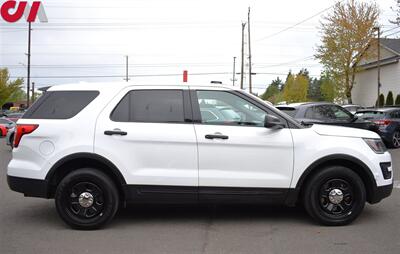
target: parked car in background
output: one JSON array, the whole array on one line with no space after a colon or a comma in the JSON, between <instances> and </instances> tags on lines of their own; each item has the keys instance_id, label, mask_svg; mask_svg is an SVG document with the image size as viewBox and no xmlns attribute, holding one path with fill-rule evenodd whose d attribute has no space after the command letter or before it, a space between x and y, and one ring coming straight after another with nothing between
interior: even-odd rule
<instances>
[{"instance_id":1,"label":"parked car in background","mask_svg":"<svg viewBox=\"0 0 400 254\"><path fill-rule=\"evenodd\" d=\"M4 125L7 129L10 129L15 127L15 122L12 121L8 119L3 117L4 118L0 118L0 125Z\"/></svg>"},{"instance_id":2,"label":"parked car in background","mask_svg":"<svg viewBox=\"0 0 400 254\"><path fill-rule=\"evenodd\" d=\"M353 104L348 104L346 105L342 105L342 107L346 109L353 114L354 114L359 110L363 109L365 108L359 105Z\"/></svg>"},{"instance_id":3,"label":"parked car in background","mask_svg":"<svg viewBox=\"0 0 400 254\"><path fill-rule=\"evenodd\" d=\"M7 132L7 128L3 125L0 124L0 137L2 137L6 136Z\"/></svg>"},{"instance_id":4,"label":"parked car in background","mask_svg":"<svg viewBox=\"0 0 400 254\"><path fill-rule=\"evenodd\" d=\"M15 123L22 117L24 113L23 112L19 112L17 113L13 113L7 114L6 118L14 122Z\"/></svg>"},{"instance_id":5,"label":"parked car in background","mask_svg":"<svg viewBox=\"0 0 400 254\"><path fill-rule=\"evenodd\" d=\"M13 148L14 139L15 133L15 127L10 129L9 129L6 136L6 144L12 148Z\"/></svg>"},{"instance_id":6,"label":"parked car in background","mask_svg":"<svg viewBox=\"0 0 400 254\"><path fill-rule=\"evenodd\" d=\"M379 133L386 145L392 148L400 148L400 108L381 108L379 109L367 109L361 110L356 113L356 116L360 119L366 120L370 120L376 123L379 127Z\"/></svg>"},{"instance_id":7,"label":"parked car in background","mask_svg":"<svg viewBox=\"0 0 400 254\"><path fill-rule=\"evenodd\" d=\"M297 103L286 105L280 105L275 107L301 122L305 124L322 124L333 125L363 129L378 132L378 128L377 124L371 121L363 119L358 119L358 117L354 115L344 108L338 105L333 103L323 102L307 102L303 103Z\"/></svg>"}]
</instances>

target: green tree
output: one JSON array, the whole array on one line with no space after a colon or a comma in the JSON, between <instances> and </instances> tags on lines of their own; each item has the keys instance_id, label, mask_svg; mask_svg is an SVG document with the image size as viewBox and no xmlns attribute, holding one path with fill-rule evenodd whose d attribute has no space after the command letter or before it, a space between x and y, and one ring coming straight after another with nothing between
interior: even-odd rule
<instances>
[{"instance_id":1,"label":"green tree","mask_svg":"<svg viewBox=\"0 0 400 254\"><path fill-rule=\"evenodd\" d=\"M388 106L393 106L394 102L393 94L392 91L389 91L387 96L385 105Z\"/></svg>"},{"instance_id":2,"label":"green tree","mask_svg":"<svg viewBox=\"0 0 400 254\"><path fill-rule=\"evenodd\" d=\"M319 78L311 78L310 81L308 91L308 96L310 100L315 101L322 101L323 99L321 92L321 79Z\"/></svg>"},{"instance_id":3,"label":"green tree","mask_svg":"<svg viewBox=\"0 0 400 254\"><path fill-rule=\"evenodd\" d=\"M395 103L396 106L400 106L400 94L398 94L396 98Z\"/></svg>"},{"instance_id":4,"label":"green tree","mask_svg":"<svg viewBox=\"0 0 400 254\"><path fill-rule=\"evenodd\" d=\"M322 34L321 45L318 45L316 57L325 67L330 72L334 75L336 83L337 96L342 96L343 93L349 103L352 103L351 94L355 81L355 75L358 69L357 65L363 57L367 57L367 47L370 46L375 33L374 27L376 27L379 14L379 9L375 3L362 2L358 2L354 0L349 0L346 2L337 2L331 13L324 17L321 29Z\"/></svg>"},{"instance_id":5,"label":"green tree","mask_svg":"<svg viewBox=\"0 0 400 254\"><path fill-rule=\"evenodd\" d=\"M10 78L9 73L7 68L0 68L0 108L7 102L9 102L13 97L14 96L21 91L21 87L23 83L23 79L20 78L13 81L10 80Z\"/></svg>"},{"instance_id":6,"label":"green tree","mask_svg":"<svg viewBox=\"0 0 400 254\"><path fill-rule=\"evenodd\" d=\"M323 101L334 102L337 96L335 95L337 94L336 89L334 78L332 76L328 71L325 71L321 73L320 81L321 83L320 89L321 93L321 96Z\"/></svg>"},{"instance_id":7,"label":"green tree","mask_svg":"<svg viewBox=\"0 0 400 254\"><path fill-rule=\"evenodd\" d=\"M260 96L262 98L260 99L271 101L273 104L273 98L276 94L280 93L280 88L282 85L282 81L278 76L277 79L272 81L270 85L269 85L264 93Z\"/></svg>"},{"instance_id":8,"label":"green tree","mask_svg":"<svg viewBox=\"0 0 400 254\"><path fill-rule=\"evenodd\" d=\"M290 103L295 102L303 102L308 100L307 96L308 92L309 80L308 75L302 71L300 71L299 74L295 75L289 73L283 90L283 98L286 102Z\"/></svg>"}]
</instances>

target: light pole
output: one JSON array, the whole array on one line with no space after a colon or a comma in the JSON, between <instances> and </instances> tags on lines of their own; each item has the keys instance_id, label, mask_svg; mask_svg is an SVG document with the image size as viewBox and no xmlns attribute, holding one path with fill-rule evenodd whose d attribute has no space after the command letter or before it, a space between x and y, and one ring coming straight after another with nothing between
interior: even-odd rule
<instances>
[{"instance_id":1,"label":"light pole","mask_svg":"<svg viewBox=\"0 0 400 254\"><path fill-rule=\"evenodd\" d=\"M380 33L380 27L373 27L374 31L377 31L378 35L377 36L378 40L377 41L377 103L376 107L379 107L380 88L381 86L380 75L381 77L380 68Z\"/></svg>"}]
</instances>

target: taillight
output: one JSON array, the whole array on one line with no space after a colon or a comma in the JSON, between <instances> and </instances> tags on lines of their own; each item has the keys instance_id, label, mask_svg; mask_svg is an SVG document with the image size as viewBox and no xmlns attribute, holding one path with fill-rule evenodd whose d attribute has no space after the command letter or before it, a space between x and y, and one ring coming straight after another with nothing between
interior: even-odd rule
<instances>
[{"instance_id":1,"label":"taillight","mask_svg":"<svg viewBox=\"0 0 400 254\"><path fill-rule=\"evenodd\" d=\"M39 125L35 124L17 124L16 126L16 130L14 136L14 146L15 148L18 147L20 142L23 135L32 133L34 131L38 128Z\"/></svg>"},{"instance_id":2,"label":"taillight","mask_svg":"<svg viewBox=\"0 0 400 254\"><path fill-rule=\"evenodd\" d=\"M391 124L391 121L389 120L376 120L374 121L377 125L382 126L387 126Z\"/></svg>"}]
</instances>

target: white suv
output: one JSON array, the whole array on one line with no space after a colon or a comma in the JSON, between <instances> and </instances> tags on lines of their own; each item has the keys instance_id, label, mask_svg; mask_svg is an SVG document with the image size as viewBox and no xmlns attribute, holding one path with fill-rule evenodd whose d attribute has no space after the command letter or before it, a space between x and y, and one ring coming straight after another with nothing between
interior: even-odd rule
<instances>
[{"instance_id":1,"label":"white suv","mask_svg":"<svg viewBox=\"0 0 400 254\"><path fill-rule=\"evenodd\" d=\"M358 129L321 125L303 126L288 116L254 96L228 87L179 85L169 86L132 85L128 83L112 84L81 84L53 86L32 106L18 122L14 142L13 157L8 166L8 183L11 189L33 197L54 198L59 216L73 228L88 229L99 228L111 220L120 206L132 203L276 203L291 206L302 203L309 214L324 225L342 225L350 223L362 212L365 202L376 203L390 195L393 187L391 156L376 133Z\"/></svg>"}]
</instances>

